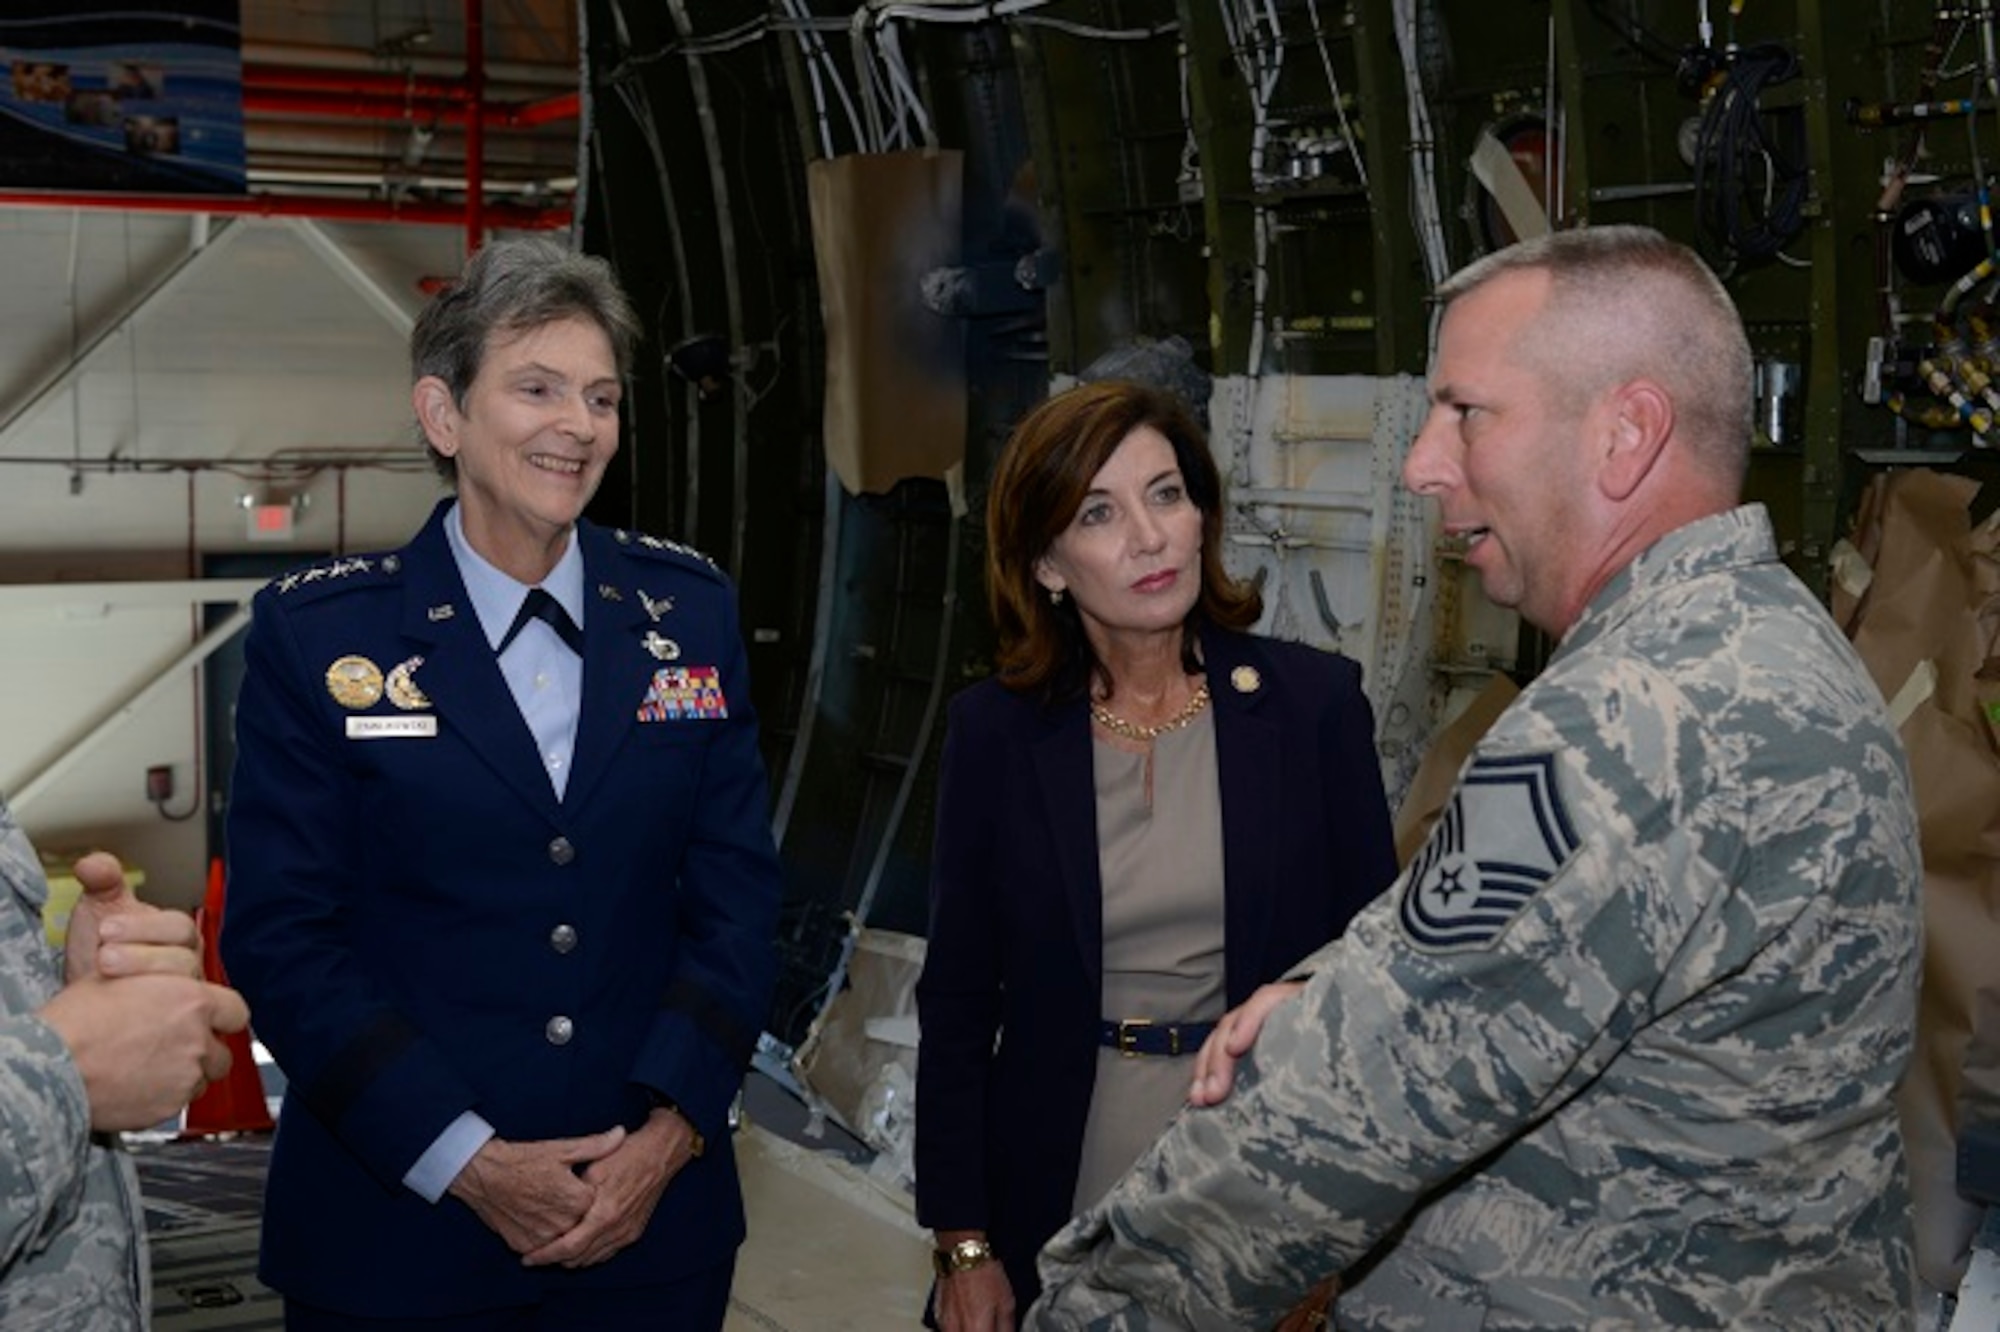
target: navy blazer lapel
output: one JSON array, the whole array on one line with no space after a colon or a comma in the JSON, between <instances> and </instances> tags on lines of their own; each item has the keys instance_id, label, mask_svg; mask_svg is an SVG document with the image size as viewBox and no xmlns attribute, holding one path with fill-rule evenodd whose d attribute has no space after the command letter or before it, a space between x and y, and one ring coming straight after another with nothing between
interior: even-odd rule
<instances>
[{"instance_id":1,"label":"navy blazer lapel","mask_svg":"<svg viewBox=\"0 0 2000 1332\"><path fill-rule=\"evenodd\" d=\"M1229 1005L1241 1003L1258 982L1255 960L1263 956L1278 891L1269 818L1282 807L1279 795L1284 781L1279 706L1265 706L1274 681L1250 637L1211 630L1201 635L1205 668L1213 704L1222 823L1225 891L1225 970Z\"/></svg>"},{"instance_id":2,"label":"navy blazer lapel","mask_svg":"<svg viewBox=\"0 0 2000 1332\"><path fill-rule=\"evenodd\" d=\"M653 674L662 663L645 648L642 632L652 624L635 591L618 573L611 536L593 524L580 521L576 530L584 561L585 597L583 681L576 738L563 804L579 808L596 782L602 778L635 724Z\"/></svg>"},{"instance_id":3,"label":"navy blazer lapel","mask_svg":"<svg viewBox=\"0 0 2000 1332\"><path fill-rule=\"evenodd\" d=\"M1025 698L1021 702L1041 720L1044 732L1030 743L1030 752L1053 843L1054 858L1061 871L1063 892L1069 906L1073 936L1092 986L1102 992L1102 899L1092 743L1085 702L1080 699L1045 710Z\"/></svg>"},{"instance_id":4,"label":"navy blazer lapel","mask_svg":"<svg viewBox=\"0 0 2000 1332\"><path fill-rule=\"evenodd\" d=\"M508 786L536 809L552 816L557 812L554 791L530 733L509 690L460 577L442 526L449 500L437 508L421 533L397 556L404 564L405 589L401 633L416 645L423 664L413 669L413 678L434 707L442 725L464 740Z\"/></svg>"}]
</instances>

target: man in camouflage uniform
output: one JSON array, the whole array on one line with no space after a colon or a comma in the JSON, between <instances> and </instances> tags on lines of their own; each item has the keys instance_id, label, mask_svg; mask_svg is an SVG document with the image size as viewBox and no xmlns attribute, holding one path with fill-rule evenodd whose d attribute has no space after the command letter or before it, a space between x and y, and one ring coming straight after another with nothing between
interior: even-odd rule
<instances>
[{"instance_id":1,"label":"man in camouflage uniform","mask_svg":"<svg viewBox=\"0 0 2000 1332\"><path fill-rule=\"evenodd\" d=\"M1050 1243L1029 1328L1266 1329L1318 1278L1339 1277L1332 1324L1344 1329L1907 1327L1913 1302L1908 1197L1891 1090L1910 1053L1919 957L1918 842L1906 764L1879 694L1815 598L1779 563L1765 512L1737 505L1750 425L1750 351L1728 297L1690 252L1640 228L1604 228L1558 235L1489 257L1449 282L1429 417L1405 464L1405 485L1434 499L1489 595L1560 640L1550 663L1480 742L1431 838L1400 880L1297 973L1230 1015L1202 1055L1191 1109L1109 1195Z\"/></svg>"},{"instance_id":2,"label":"man in camouflage uniform","mask_svg":"<svg viewBox=\"0 0 2000 1332\"><path fill-rule=\"evenodd\" d=\"M0 806L0 1086L0 1328L120 1332L149 1325L150 1299L142 1214L135 1173L114 1132L158 1124L229 1067L229 1054L215 1033L243 1029L248 1014L233 991L201 983L197 933L187 915L145 907L133 898L113 857L86 856L75 869L85 891L72 917L67 958L61 968L44 932L42 912L49 890L39 860L4 803Z\"/></svg>"}]
</instances>

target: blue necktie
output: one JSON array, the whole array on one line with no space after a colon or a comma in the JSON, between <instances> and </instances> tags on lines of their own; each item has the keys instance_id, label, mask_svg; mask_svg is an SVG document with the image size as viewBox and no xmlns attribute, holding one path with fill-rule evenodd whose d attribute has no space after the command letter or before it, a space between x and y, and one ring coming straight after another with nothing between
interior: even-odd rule
<instances>
[{"instance_id":1,"label":"blue necktie","mask_svg":"<svg viewBox=\"0 0 2000 1332\"><path fill-rule=\"evenodd\" d=\"M530 620L538 618L548 623L568 646L581 657L583 650L583 633L560 603L542 587L534 587L527 593L516 616L503 637L496 651L496 655L503 653Z\"/></svg>"}]
</instances>

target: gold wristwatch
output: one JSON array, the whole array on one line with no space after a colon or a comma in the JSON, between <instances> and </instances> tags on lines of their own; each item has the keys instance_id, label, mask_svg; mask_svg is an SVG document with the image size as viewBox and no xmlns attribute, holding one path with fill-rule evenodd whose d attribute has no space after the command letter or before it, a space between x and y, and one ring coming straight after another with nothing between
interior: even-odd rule
<instances>
[{"instance_id":1,"label":"gold wristwatch","mask_svg":"<svg viewBox=\"0 0 2000 1332\"><path fill-rule=\"evenodd\" d=\"M949 1246L933 1249L933 1263L937 1276L942 1279L975 1268L993 1260L995 1256L988 1242L981 1238L965 1238Z\"/></svg>"}]
</instances>

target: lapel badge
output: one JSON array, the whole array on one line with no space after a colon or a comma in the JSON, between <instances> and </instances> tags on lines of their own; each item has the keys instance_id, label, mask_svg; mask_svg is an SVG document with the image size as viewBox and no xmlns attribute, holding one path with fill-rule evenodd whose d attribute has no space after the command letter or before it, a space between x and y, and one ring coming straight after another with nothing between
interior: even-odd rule
<instances>
[{"instance_id":1,"label":"lapel badge","mask_svg":"<svg viewBox=\"0 0 2000 1332\"><path fill-rule=\"evenodd\" d=\"M680 655L679 645L673 640L664 637L654 631L648 631L642 641L643 646L658 660L671 661L678 659Z\"/></svg>"},{"instance_id":2,"label":"lapel badge","mask_svg":"<svg viewBox=\"0 0 2000 1332\"><path fill-rule=\"evenodd\" d=\"M454 605L447 603L427 608L427 618L433 623L452 619L455 613Z\"/></svg>"},{"instance_id":3,"label":"lapel badge","mask_svg":"<svg viewBox=\"0 0 2000 1332\"><path fill-rule=\"evenodd\" d=\"M336 660L326 669L325 680L330 694L336 702L350 709L366 709L382 698L383 676L378 667L366 657L348 654Z\"/></svg>"},{"instance_id":4,"label":"lapel badge","mask_svg":"<svg viewBox=\"0 0 2000 1332\"><path fill-rule=\"evenodd\" d=\"M382 688L392 704L401 710L421 710L431 707L430 701L413 679L414 671L423 664L423 656L415 656L394 667L388 674Z\"/></svg>"},{"instance_id":5,"label":"lapel badge","mask_svg":"<svg viewBox=\"0 0 2000 1332\"><path fill-rule=\"evenodd\" d=\"M653 622L657 623L664 614L672 610L675 605L671 596L654 599L641 589L637 592L646 613Z\"/></svg>"},{"instance_id":6,"label":"lapel badge","mask_svg":"<svg viewBox=\"0 0 2000 1332\"><path fill-rule=\"evenodd\" d=\"M622 594L616 586L606 583L602 583L598 585L598 593L601 599L612 602L622 602Z\"/></svg>"},{"instance_id":7,"label":"lapel badge","mask_svg":"<svg viewBox=\"0 0 2000 1332\"><path fill-rule=\"evenodd\" d=\"M1255 668L1247 665L1240 665L1231 672L1230 680L1232 686L1238 693L1251 694L1261 687L1261 676Z\"/></svg>"}]
</instances>

